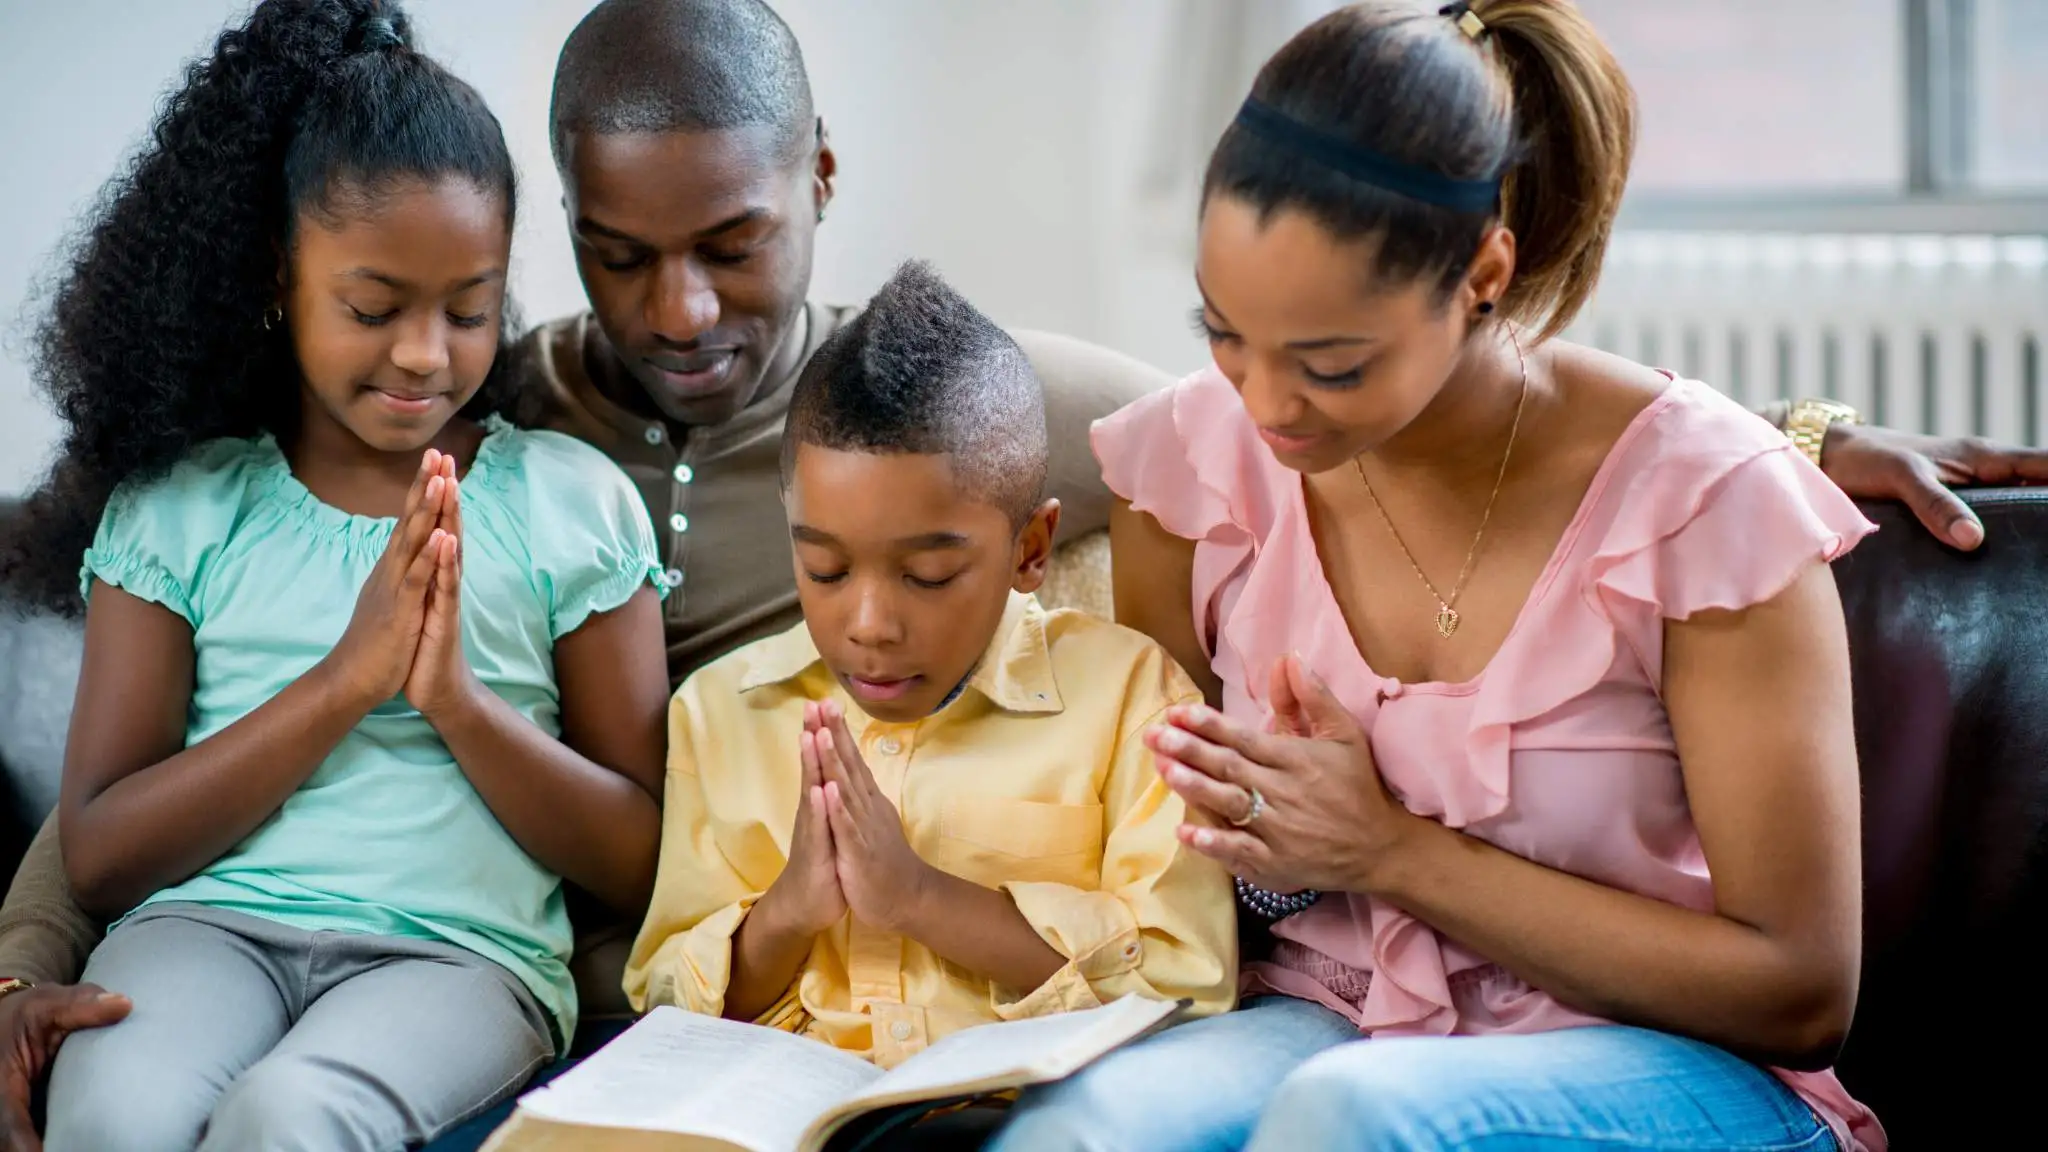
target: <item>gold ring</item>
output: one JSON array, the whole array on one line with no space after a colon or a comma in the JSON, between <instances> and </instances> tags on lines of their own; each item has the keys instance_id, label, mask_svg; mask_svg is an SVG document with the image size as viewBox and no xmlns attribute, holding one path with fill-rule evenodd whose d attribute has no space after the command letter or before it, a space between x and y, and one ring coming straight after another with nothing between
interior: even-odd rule
<instances>
[{"instance_id":1,"label":"gold ring","mask_svg":"<svg viewBox=\"0 0 2048 1152\"><path fill-rule=\"evenodd\" d=\"M1229 822L1232 826L1241 828L1249 825L1259 819L1267 809L1267 803L1261 792L1255 786L1247 789L1250 802L1248 812L1240 819L1230 819Z\"/></svg>"}]
</instances>

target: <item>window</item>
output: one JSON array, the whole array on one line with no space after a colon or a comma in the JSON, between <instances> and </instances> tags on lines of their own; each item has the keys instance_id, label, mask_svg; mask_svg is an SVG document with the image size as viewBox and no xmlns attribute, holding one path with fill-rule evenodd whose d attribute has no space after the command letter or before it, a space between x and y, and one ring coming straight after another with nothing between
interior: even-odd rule
<instances>
[{"instance_id":1,"label":"window","mask_svg":"<svg viewBox=\"0 0 2048 1152\"><path fill-rule=\"evenodd\" d=\"M1972 143L1976 182L1989 191L2048 190L2048 3L2041 0L1976 0L1974 5L1975 83L1970 91L1975 112Z\"/></svg>"},{"instance_id":2,"label":"window","mask_svg":"<svg viewBox=\"0 0 2048 1152\"><path fill-rule=\"evenodd\" d=\"M1714 231L2040 235L2048 232L2048 0L1579 0L1632 77L1641 105L1638 157L1622 227Z\"/></svg>"},{"instance_id":3,"label":"window","mask_svg":"<svg viewBox=\"0 0 2048 1152\"><path fill-rule=\"evenodd\" d=\"M1641 194L1873 192L1900 189L1905 179L1906 62L1899 0L1580 0L1580 6L1611 46L1637 90L1640 108L1639 148L1631 186Z\"/></svg>"},{"instance_id":4,"label":"window","mask_svg":"<svg viewBox=\"0 0 2048 1152\"><path fill-rule=\"evenodd\" d=\"M1642 112L1636 190L1644 199L1773 197L1783 200L2048 196L2048 3L2034 0L1580 0L1637 86Z\"/></svg>"},{"instance_id":5,"label":"window","mask_svg":"<svg viewBox=\"0 0 2048 1152\"><path fill-rule=\"evenodd\" d=\"M1638 153L1620 223L1626 228L1724 231L2048 235L2048 0L1576 0L1627 69L1640 101ZM1162 203L1158 219L1188 219L1202 160L1266 53L1337 0L1230 0L1168 6L1179 15L1152 128L1145 134L1147 195ZM1438 0L1413 0L1430 11Z\"/></svg>"}]
</instances>

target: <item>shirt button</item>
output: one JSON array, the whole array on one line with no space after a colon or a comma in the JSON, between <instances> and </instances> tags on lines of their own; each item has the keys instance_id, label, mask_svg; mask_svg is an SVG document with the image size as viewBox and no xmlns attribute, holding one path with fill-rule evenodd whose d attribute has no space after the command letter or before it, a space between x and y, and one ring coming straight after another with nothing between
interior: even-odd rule
<instances>
[{"instance_id":1,"label":"shirt button","mask_svg":"<svg viewBox=\"0 0 2048 1152\"><path fill-rule=\"evenodd\" d=\"M898 739L892 736L882 737L878 744L878 749L885 755L894 756L900 753L902 749L902 744Z\"/></svg>"},{"instance_id":2,"label":"shirt button","mask_svg":"<svg viewBox=\"0 0 2048 1152\"><path fill-rule=\"evenodd\" d=\"M663 442L666 432L660 424L648 425L644 433L645 441L651 445L657 445Z\"/></svg>"},{"instance_id":3,"label":"shirt button","mask_svg":"<svg viewBox=\"0 0 2048 1152\"><path fill-rule=\"evenodd\" d=\"M683 571L678 568L669 568L663 575L664 581L669 588L673 589L681 586L683 582Z\"/></svg>"},{"instance_id":4,"label":"shirt button","mask_svg":"<svg viewBox=\"0 0 2048 1152\"><path fill-rule=\"evenodd\" d=\"M1122 951L1123 959L1134 961L1138 959L1141 954L1141 946L1138 942L1134 941L1125 945Z\"/></svg>"},{"instance_id":5,"label":"shirt button","mask_svg":"<svg viewBox=\"0 0 2048 1152\"><path fill-rule=\"evenodd\" d=\"M690 484L695 476L692 467L687 464L678 464L673 471L673 476L676 482L682 484Z\"/></svg>"},{"instance_id":6,"label":"shirt button","mask_svg":"<svg viewBox=\"0 0 2048 1152\"><path fill-rule=\"evenodd\" d=\"M889 1031L892 1038L899 1042L908 1041L914 1032L910 1023L899 1020L892 1024Z\"/></svg>"},{"instance_id":7,"label":"shirt button","mask_svg":"<svg viewBox=\"0 0 2048 1152\"><path fill-rule=\"evenodd\" d=\"M1401 698L1405 687L1399 680L1390 678L1385 681L1380 690L1381 700L1391 700Z\"/></svg>"},{"instance_id":8,"label":"shirt button","mask_svg":"<svg viewBox=\"0 0 2048 1152\"><path fill-rule=\"evenodd\" d=\"M668 519L669 526L673 532L679 534L686 533L689 525L688 517L681 513L675 513Z\"/></svg>"}]
</instances>

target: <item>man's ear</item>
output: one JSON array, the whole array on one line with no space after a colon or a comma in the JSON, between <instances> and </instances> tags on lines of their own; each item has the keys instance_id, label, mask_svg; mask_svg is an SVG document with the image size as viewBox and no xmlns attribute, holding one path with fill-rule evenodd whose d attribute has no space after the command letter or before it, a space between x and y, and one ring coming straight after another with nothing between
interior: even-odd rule
<instances>
[{"instance_id":1,"label":"man's ear","mask_svg":"<svg viewBox=\"0 0 2048 1152\"><path fill-rule=\"evenodd\" d=\"M824 120L821 116L816 123L816 154L813 176L815 207L818 221L822 222L828 206L835 194L835 182L837 170L836 155L831 148Z\"/></svg>"},{"instance_id":2,"label":"man's ear","mask_svg":"<svg viewBox=\"0 0 2048 1152\"><path fill-rule=\"evenodd\" d=\"M1016 563L1013 586L1017 592L1034 593L1043 585L1054 548L1053 543L1062 509L1057 499L1048 498L1035 508L1018 535L1015 555Z\"/></svg>"}]
</instances>

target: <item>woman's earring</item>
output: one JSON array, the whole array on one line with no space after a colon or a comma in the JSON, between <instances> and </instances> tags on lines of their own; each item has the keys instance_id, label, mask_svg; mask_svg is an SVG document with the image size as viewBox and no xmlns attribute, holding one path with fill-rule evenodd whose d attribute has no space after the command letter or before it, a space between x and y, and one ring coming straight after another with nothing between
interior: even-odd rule
<instances>
[{"instance_id":1,"label":"woman's earring","mask_svg":"<svg viewBox=\"0 0 2048 1152\"><path fill-rule=\"evenodd\" d=\"M1495 309L1495 303L1489 300L1483 300L1478 303L1477 307L1477 311L1480 316L1489 316Z\"/></svg>"},{"instance_id":2,"label":"woman's earring","mask_svg":"<svg viewBox=\"0 0 2048 1152\"><path fill-rule=\"evenodd\" d=\"M816 219L818 223L823 223L826 217L826 209L821 205L818 210Z\"/></svg>"},{"instance_id":3,"label":"woman's earring","mask_svg":"<svg viewBox=\"0 0 2048 1152\"><path fill-rule=\"evenodd\" d=\"M283 323L284 317L282 310L279 305L274 304L265 310L262 317L262 323L265 330L272 330Z\"/></svg>"}]
</instances>

